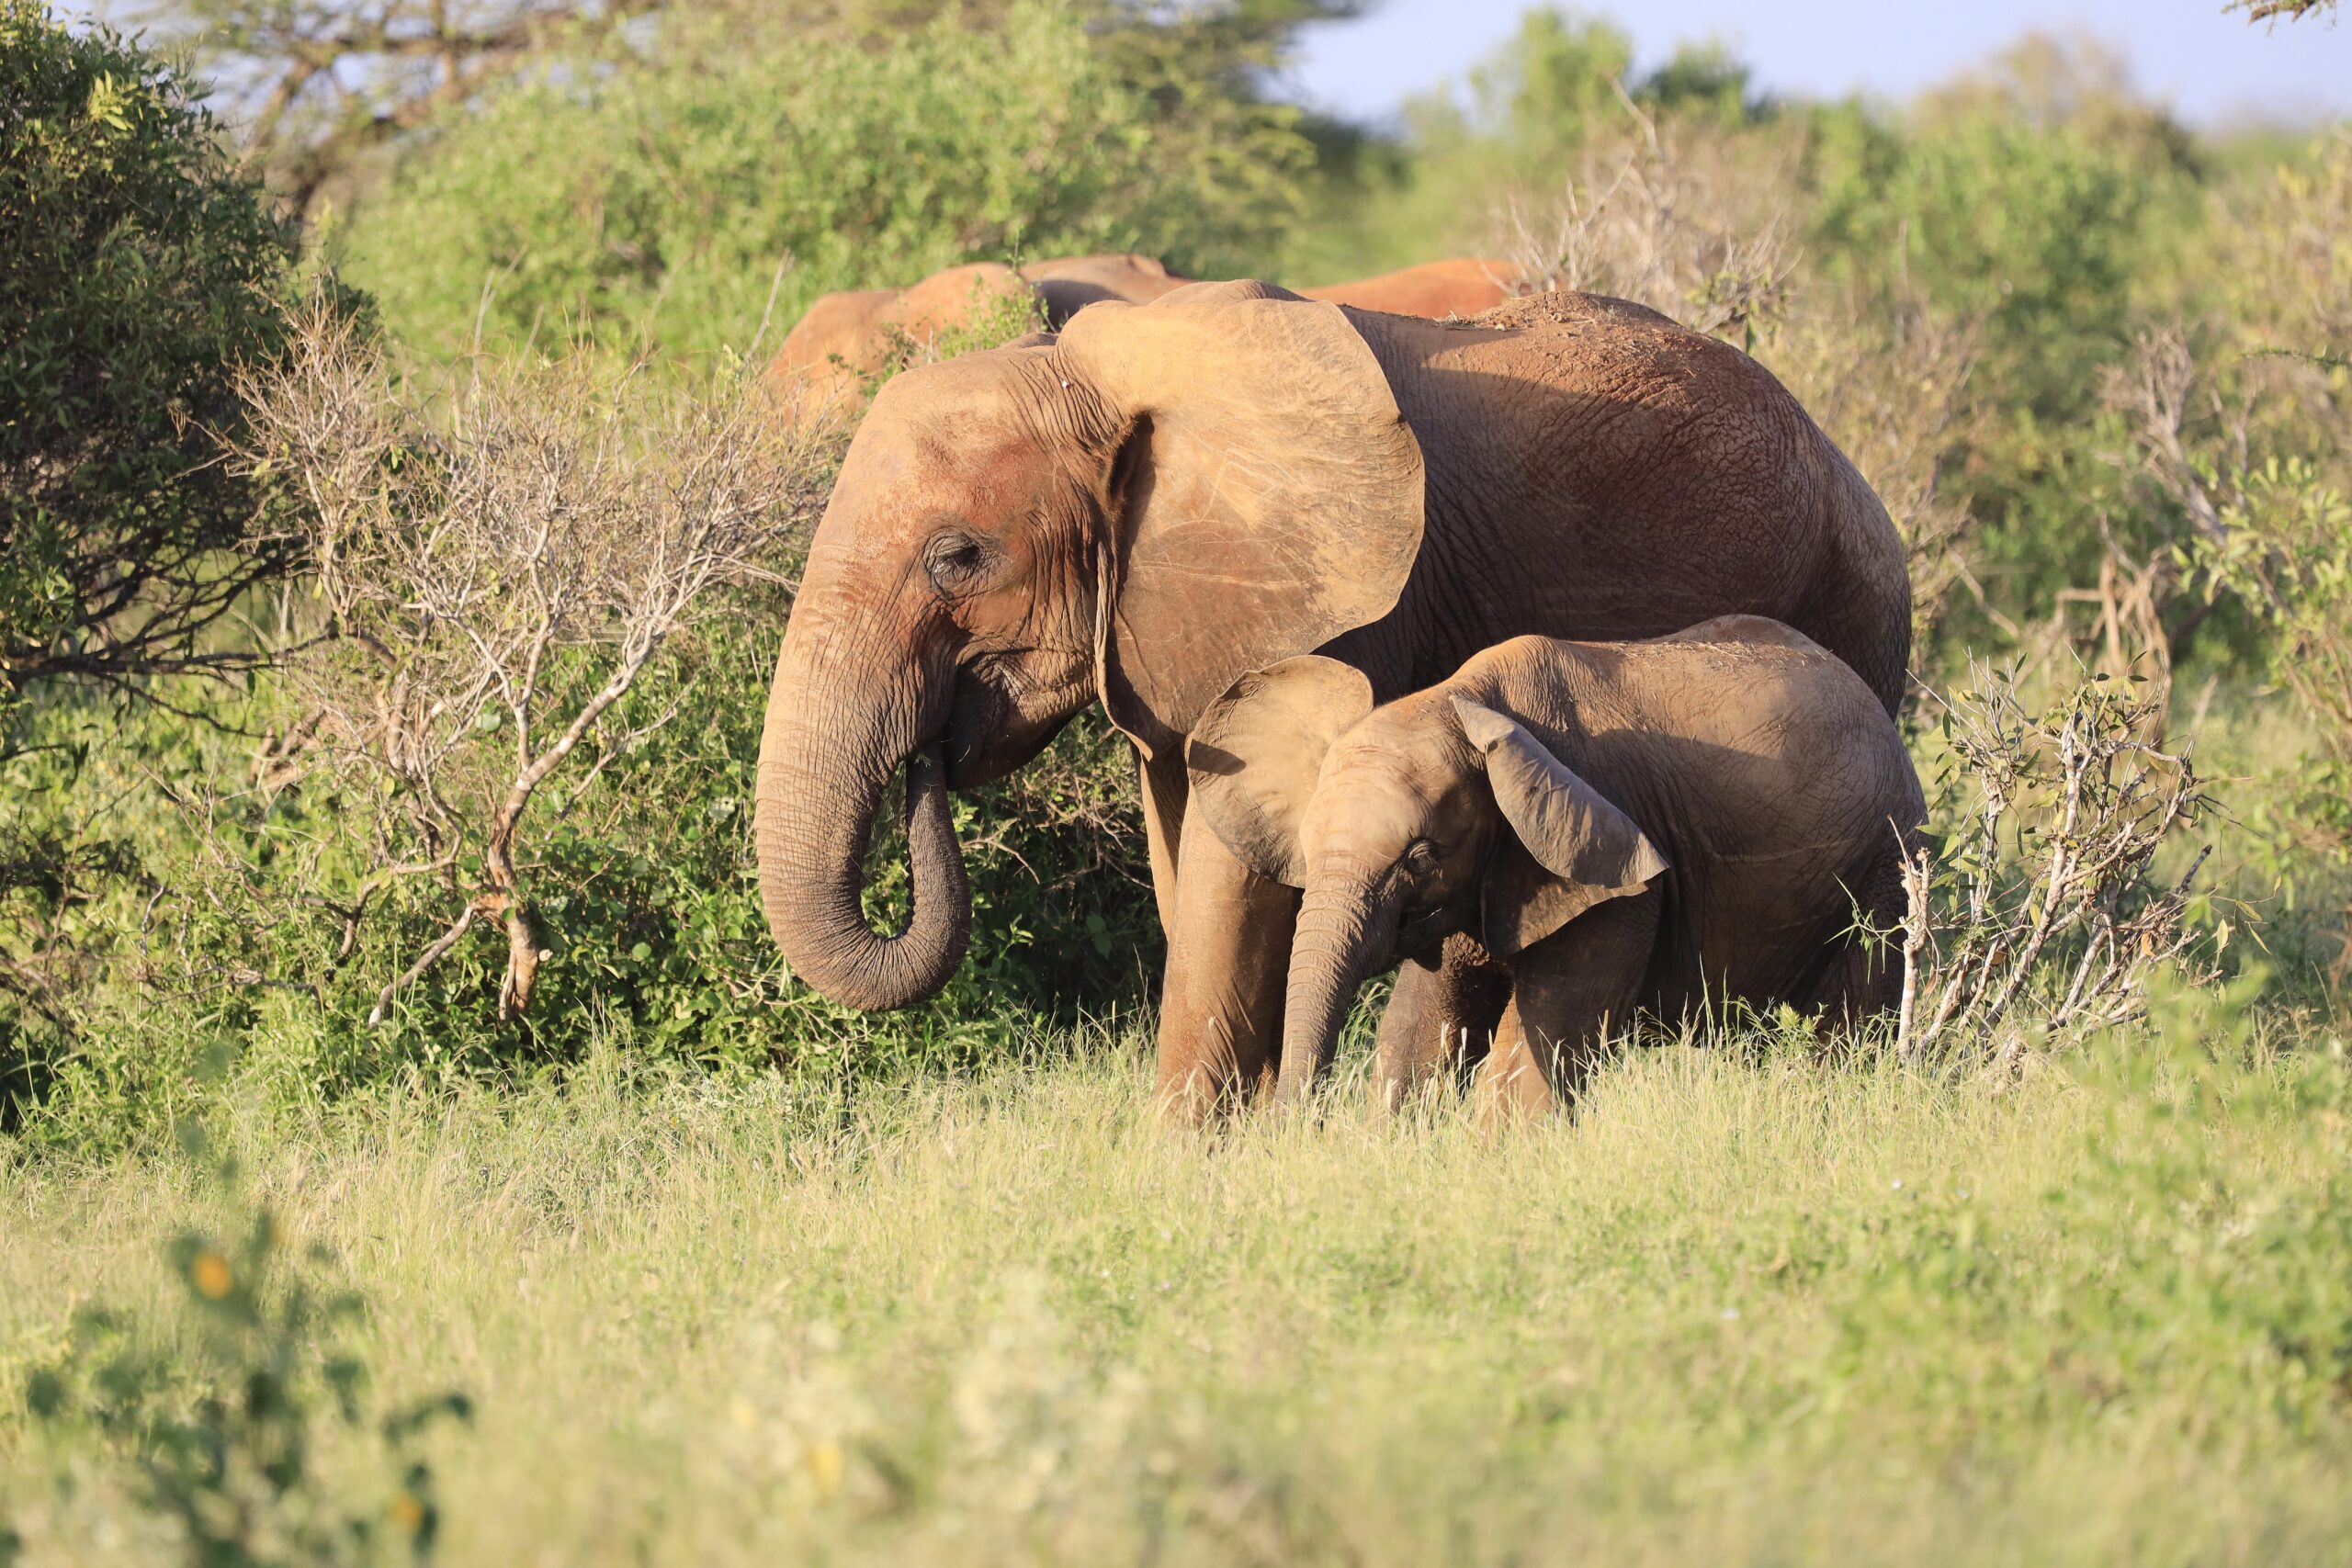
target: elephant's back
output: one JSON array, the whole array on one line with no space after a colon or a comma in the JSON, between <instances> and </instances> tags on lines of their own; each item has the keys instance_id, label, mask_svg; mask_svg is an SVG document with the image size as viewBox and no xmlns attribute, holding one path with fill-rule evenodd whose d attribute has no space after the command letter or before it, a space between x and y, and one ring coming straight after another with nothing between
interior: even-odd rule
<instances>
[{"instance_id":1,"label":"elephant's back","mask_svg":"<svg viewBox=\"0 0 2352 1568\"><path fill-rule=\"evenodd\" d=\"M1745 792L1783 788L1821 810L1834 810L1841 801L1875 808L1894 782L1911 774L1899 732L1871 687L1847 662L1778 621L1742 615L1719 620L1668 637L1625 646L1619 718L1657 734L1679 734L1721 753Z\"/></svg>"},{"instance_id":2,"label":"elephant's back","mask_svg":"<svg viewBox=\"0 0 2352 1568\"><path fill-rule=\"evenodd\" d=\"M1897 729L1869 684L1838 658L1779 622L1734 615L1663 638L1634 642L1571 644L1581 673L1564 692L1552 723L1577 732L1602 787L1622 789L1678 843L1668 853L1687 863L1818 862L1834 876L1847 865L1849 840L1882 837L1889 817L1914 823L1924 811L1917 779Z\"/></svg>"},{"instance_id":3,"label":"elephant's back","mask_svg":"<svg viewBox=\"0 0 2352 1568\"><path fill-rule=\"evenodd\" d=\"M1908 591L1898 538L1869 489L1790 392L1753 357L1641 306L1600 296L1555 293L1522 298L1464 325L1359 317L1424 452L1432 576L1473 580L1481 604L1507 600L1504 629L1577 637L1652 637L1722 614L1747 613L1787 621L1862 671L1886 708L1899 694L1908 642ZM1442 617L1453 588L1433 581L1425 595Z\"/></svg>"},{"instance_id":4,"label":"elephant's back","mask_svg":"<svg viewBox=\"0 0 2352 1568\"><path fill-rule=\"evenodd\" d=\"M1591 640L1523 637L1498 643L1466 662L1456 678L1482 700L1495 700L1577 751L1602 786L1652 797L1653 814L1663 822L1695 812L1728 819L1708 829L1710 842L1728 848L1804 829L1756 811L1777 802L1832 820L1858 809L1878 814L1918 787L1899 732L1869 684L1844 661L1799 630L1769 617L1731 614L1650 639Z\"/></svg>"},{"instance_id":5,"label":"elephant's back","mask_svg":"<svg viewBox=\"0 0 2352 1568\"><path fill-rule=\"evenodd\" d=\"M901 297L896 288L830 292L813 300L785 337L770 372L777 377L824 367L836 355L854 367L860 367L866 342L880 316Z\"/></svg>"},{"instance_id":6,"label":"elephant's back","mask_svg":"<svg viewBox=\"0 0 2352 1568\"><path fill-rule=\"evenodd\" d=\"M1297 289L1299 296L1374 311L1435 320L1480 316L1482 312L1509 308L1510 292L1519 286L1522 273L1515 264L1497 258L1464 257L1425 263L1367 278Z\"/></svg>"}]
</instances>

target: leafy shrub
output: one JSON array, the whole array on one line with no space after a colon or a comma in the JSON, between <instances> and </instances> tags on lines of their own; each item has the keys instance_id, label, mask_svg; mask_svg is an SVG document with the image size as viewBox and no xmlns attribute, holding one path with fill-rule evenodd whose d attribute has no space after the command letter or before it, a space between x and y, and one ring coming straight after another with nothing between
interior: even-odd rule
<instances>
[{"instance_id":1,"label":"leafy shrub","mask_svg":"<svg viewBox=\"0 0 2352 1568\"><path fill-rule=\"evenodd\" d=\"M236 671L254 663L255 649L234 626L243 597L286 569L291 552L266 524L288 509L273 479L232 471L222 457L243 424L236 368L280 353L292 238L223 144L195 85L175 68L104 27L70 28L33 0L0 0L0 1119L68 1024L75 996L91 980L90 904L138 870L126 831L75 787L92 753L121 743L96 687L154 696L156 678L179 671Z\"/></svg>"},{"instance_id":2,"label":"leafy shrub","mask_svg":"<svg viewBox=\"0 0 2352 1568\"><path fill-rule=\"evenodd\" d=\"M447 894L429 879L405 879L379 893L350 946L349 891L368 871L363 796L323 779L296 787L254 788L248 752L217 736L170 735L152 714L90 764L85 788L151 790L146 758L169 757L175 781L114 821L127 849L153 868L152 883L114 886L61 915L64 936L85 953L91 982L61 1000L62 1027L27 1027L3 1088L8 1129L30 1144L103 1148L155 1135L175 1117L200 1112L217 1092L201 1069L214 1040L239 1041L231 1082L275 1110L318 1107L371 1084L514 1080L569 1072L605 1033L624 1033L638 1064L770 1071L821 1088L968 1066L1018 1049L1052 1026L1136 1010L1150 998L1160 953L1129 747L1096 716L1081 716L1028 770L954 804L976 911L967 963L938 998L899 1013L870 1016L837 1007L787 977L760 911L749 828L763 705L787 605L779 589L731 590L722 616L681 637L615 710L624 729L671 716L583 787L541 796L526 820L529 881L548 946L528 1015L502 1021L496 1001L509 948L504 934L478 920L371 1030L365 1021L385 987L448 928ZM877 833L872 905L877 922L902 917L907 886L902 844Z\"/></svg>"},{"instance_id":3,"label":"leafy shrub","mask_svg":"<svg viewBox=\"0 0 2352 1568\"><path fill-rule=\"evenodd\" d=\"M2143 555L2126 568L2130 600L2143 623L2148 667L2163 674L2186 659L2246 683L2249 706L2283 695L2297 741L2283 757L2261 759L2245 799L2248 860L2273 878L2284 903L2341 897L2352 848L2352 143L2339 131L2314 143L2314 157L2277 166L2223 205L2194 274L2204 313L2173 318L2143 333L2130 360L2109 376L2105 392L2132 447L2123 466ZM2314 944L2335 989L2352 980L2352 949L2340 920Z\"/></svg>"},{"instance_id":4,"label":"leafy shrub","mask_svg":"<svg viewBox=\"0 0 2352 1568\"><path fill-rule=\"evenodd\" d=\"M268 510L277 488L265 478L233 472L220 460L243 415L233 383L236 365L277 353L292 238L224 145L194 85L172 67L104 27L71 30L35 0L0 0L0 750L6 749L7 707L30 682L68 675L131 682L164 669L241 660L215 637L241 592L286 566L283 549L247 547L255 513Z\"/></svg>"},{"instance_id":5,"label":"leafy shrub","mask_svg":"<svg viewBox=\"0 0 2352 1568\"><path fill-rule=\"evenodd\" d=\"M164 1251L182 1290L177 1355L160 1347L157 1327L96 1306L78 1310L63 1354L31 1373L23 1394L30 1414L68 1444L89 1438L130 1472L133 1495L175 1527L186 1561L198 1568L288 1568L430 1559L440 1524L430 1466L416 1453L418 1438L439 1419L469 1420L470 1401L455 1393L386 1410L369 1387L368 1365L349 1347L353 1325L366 1315L365 1298L329 1280L337 1259L321 1245L294 1258L271 1211L245 1198L233 1157L207 1158L202 1130L191 1123L181 1130L190 1156L205 1161L221 1228L181 1232ZM343 1496L320 1472L318 1440L335 1427L372 1438L391 1475L381 1498ZM75 1487L60 1472L61 1512L73 1512Z\"/></svg>"},{"instance_id":6,"label":"leafy shrub","mask_svg":"<svg viewBox=\"0 0 2352 1568\"><path fill-rule=\"evenodd\" d=\"M750 341L765 318L784 324L824 289L898 285L958 261L1140 247L1211 275L1243 271L1295 209L1291 182L1306 152L1287 112L1204 91L1170 114L1122 71L1077 11L1024 2L988 27L948 15L883 47L803 30L752 49L675 22L649 57L548 72L443 129L387 196L364 205L347 233L353 275L380 293L388 321L414 346L447 356L481 329L487 340L526 340L539 333L584 333L606 343L697 353Z\"/></svg>"},{"instance_id":7,"label":"leafy shrub","mask_svg":"<svg viewBox=\"0 0 2352 1568\"><path fill-rule=\"evenodd\" d=\"M2197 166L2177 125L2128 96L2097 51L2067 51L2033 37L1892 121L1849 105L1815 116L1803 165L1813 208L1806 238L1823 273L1856 288L1855 309L1874 313L1922 299L1949 319L1970 323L1974 344L1966 441L1954 464L1976 532L1973 575L1988 614L1956 628L1975 638L2014 637L2017 624L2098 575L2111 530L2140 545L2110 461L2121 433L2098 412L2101 371L2129 358L2141 294L2165 274L2164 251L2194 219Z\"/></svg>"}]
</instances>

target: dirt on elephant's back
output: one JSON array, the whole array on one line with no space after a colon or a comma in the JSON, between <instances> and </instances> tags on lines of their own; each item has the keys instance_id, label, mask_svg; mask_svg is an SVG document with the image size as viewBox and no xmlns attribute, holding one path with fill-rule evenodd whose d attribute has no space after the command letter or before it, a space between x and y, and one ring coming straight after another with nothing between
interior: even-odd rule
<instances>
[{"instance_id":1,"label":"dirt on elephant's back","mask_svg":"<svg viewBox=\"0 0 2352 1568\"><path fill-rule=\"evenodd\" d=\"M1605 296L1566 291L1531 294L1509 300L1475 317L1466 324L1486 330L1513 330L1552 325L1588 325L1606 321L1633 321L1674 327L1671 319L1641 304Z\"/></svg>"}]
</instances>

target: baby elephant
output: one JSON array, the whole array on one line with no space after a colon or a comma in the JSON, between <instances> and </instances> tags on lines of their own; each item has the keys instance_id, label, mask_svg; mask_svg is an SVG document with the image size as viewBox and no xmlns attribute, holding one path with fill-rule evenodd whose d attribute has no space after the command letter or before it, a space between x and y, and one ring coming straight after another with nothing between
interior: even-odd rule
<instances>
[{"instance_id":1,"label":"baby elephant","mask_svg":"<svg viewBox=\"0 0 2352 1568\"><path fill-rule=\"evenodd\" d=\"M1833 655L1776 621L1730 615L1652 642L1595 643L1523 637L1480 652L1443 682L1376 708L1363 674L1327 657L1300 656L1242 677L1195 726L1187 757L1201 817L1250 868L1306 891L1291 958L1278 1100L1301 1100L1329 1061L1359 983L1404 959L1411 961L1382 1030L1377 1074L1390 1102L1470 1042L1496 1041L1483 1088L1523 1107L1565 1104L1589 1072L1607 1025L1644 1010L1668 1021L1726 999L1852 1019L1889 1004L1888 956L1858 935L1857 912L1884 931L1904 912L1900 867L1924 818L1922 790L1895 728L1872 690Z\"/></svg>"}]
</instances>

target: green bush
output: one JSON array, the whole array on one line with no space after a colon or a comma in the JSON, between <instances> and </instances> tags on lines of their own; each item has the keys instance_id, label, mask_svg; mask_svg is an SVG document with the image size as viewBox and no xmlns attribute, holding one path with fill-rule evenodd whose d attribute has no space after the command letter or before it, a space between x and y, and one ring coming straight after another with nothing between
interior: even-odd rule
<instances>
[{"instance_id":1,"label":"green bush","mask_svg":"<svg viewBox=\"0 0 2352 1568\"><path fill-rule=\"evenodd\" d=\"M153 680L176 671L232 671L253 663L254 645L233 627L241 598L287 567L280 488L222 461L242 425L237 368L280 352L293 237L239 165L183 73L104 27L73 28L30 0L0 0L0 1079L21 1094L66 1033L76 996L92 976L81 935L137 867L119 794L105 803L82 792L91 757L129 742L110 699L154 692ZM167 769L169 746L138 761Z\"/></svg>"},{"instance_id":2,"label":"green bush","mask_svg":"<svg viewBox=\"0 0 2352 1568\"><path fill-rule=\"evenodd\" d=\"M385 197L363 205L346 232L352 275L379 293L388 321L419 350L447 355L481 332L495 342L583 333L613 344L693 354L751 341L774 299L770 344L817 293L902 283L958 261L1137 248L1210 275L1245 271L1294 213L1292 180L1306 155L1290 112L1202 89L1170 110L1117 63L1080 14L1053 4L1020 4L987 28L948 15L884 47L817 33L792 34L755 50L676 24L649 55L578 70L556 65L439 130Z\"/></svg>"},{"instance_id":3,"label":"green bush","mask_svg":"<svg viewBox=\"0 0 2352 1568\"><path fill-rule=\"evenodd\" d=\"M180 1128L186 1150L207 1168L219 1229L181 1231L164 1250L179 1285L177 1323L168 1327L88 1304L77 1309L62 1354L33 1371L23 1387L26 1409L66 1455L92 1450L110 1471L118 1466L142 1508L175 1524L185 1560L195 1568L316 1568L431 1559L440 1526L432 1468L418 1451L421 1434L443 1419L470 1420L471 1400L454 1392L398 1408L384 1408L354 1343L368 1314L365 1298L333 1279L339 1258L322 1243L292 1255L275 1213L249 1198L233 1156L211 1156L200 1125ZM373 1452L388 1474L374 1497L327 1472L317 1450L339 1430ZM67 1499L76 1491L69 1467L61 1464L57 1490ZM0 1527L0 1562L6 1562L11 1532Z\"/></svg>"},{"instance_id":4,"label":"green bush","mask_svg":"<svg viewBox=\"0 0 2352 1568\"><path fill-rule=\"evenodd\" d=\"M713 628L683 635L628 699L618 728L670 720L609 764L585 792L554 791L530 808L533 897L552 940L529 1017L502 1021L497 1003L506 939L486 920L399 999L383 1027L365 1025L379 991L448 925L447 890L411 883L381 893L348 952L345 914L369 863L359 822L377 807L362 789L328 784L255 791L248 747L153 709L130 715L70 776L64 751L42 751L40 781L121 802L108 818L112 851L147 872L59 902L41 927L74 963L76 984L52 999L62 1017L25 1012L0 1049L0 1129L46 1145L116 1147L199 1111L214 1091L202 1067L220 1039L243 1042L232 1078L257 1100L279 1110L323 1106L369 1084L518 1080L569 1072L605 1033L625 1033L638 1061L725 1073L758 1069L823 1086L952 1069L1000 1057L1042 1030L1084 1018L1130 1014L1152 998L1161 953L1127 745L1096 716L1081 716L1031 769L956 804L971 877L976 926L967 962L940 997L899 1014L859 1015L786 978L760 910L749 828L763 705L786 607L773 592L745 591ZM879 926L904 919L903 843L879 832L870 907ZM266 690L255 703L221 711L241 728L264 731L297 716Z\"/></svg>"},{"instance_id":5,"label":"green bush","mask_svg":"<svg viewBox=\"0 0 2352 1568\"><path fill-rule=\"evenodd\" d=\"M281 552L251 543L272 488L221 464L221 440L240 421L232 378L237 362L275 353L293 238L220 139L197 87L172 66L104 27L71 30L35 0L0 0L0 750L6 750L6 707L30 682L66 674L129 681L219 650L211 637L243 589L283 568Z\"/></svg>"}]
</instances>

